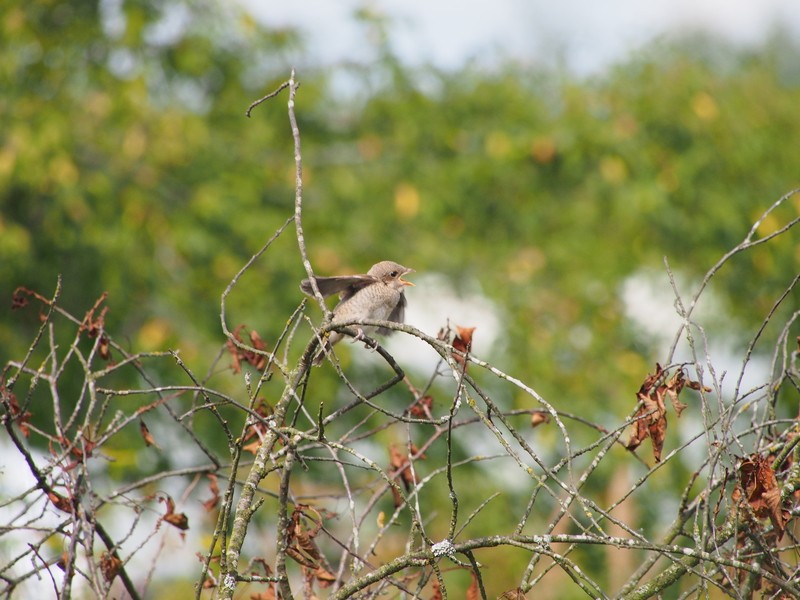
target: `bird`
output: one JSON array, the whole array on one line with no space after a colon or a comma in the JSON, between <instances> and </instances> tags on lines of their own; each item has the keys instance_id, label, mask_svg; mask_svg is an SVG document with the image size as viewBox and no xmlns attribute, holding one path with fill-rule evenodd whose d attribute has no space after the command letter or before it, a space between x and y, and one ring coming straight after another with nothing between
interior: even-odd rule
<instances>
[{"instance_id":1,"label":"bird","mask_svg":"<svg viewBox=\"0 0 800 600\"><path fill-rule=\"evenodd\" d=\"M314 278L321 296L327 297L338 292L340 300L333 310L332 325L354 320L382 320L403 323L405 310L407 303L404 291L405 286L414 286L412 282L405 280L403 276L415 271L392 261L382 261L373 265L366 274ZM315 356L312 362L316 366L322 362L327 351L345 336L341 332L331 331L324 347ZM310 296L315 296L311 281L308 277L300 282L301 291ZM357 333L356 339L362 339L365 334L374 331L376 327L356 325ZM376 332L382 335L388 335L392 333L391 329L380 327Z\"/></svg>"}]
</instances>

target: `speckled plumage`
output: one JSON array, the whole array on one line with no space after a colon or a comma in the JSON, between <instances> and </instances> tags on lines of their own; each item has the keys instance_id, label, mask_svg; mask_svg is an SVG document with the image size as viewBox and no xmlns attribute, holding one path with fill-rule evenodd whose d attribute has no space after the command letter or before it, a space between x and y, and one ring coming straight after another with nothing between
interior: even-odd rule
<instances>
[{"instance_id":1,"label":"speckled plumage","mask_svg":"<svg viewBox=\"0 0 800 600\"><path fill-rule=\"evenodd\" d=\"M323 298L338 292L341 300L334 309L332 322L336 324L356 320L385 320L399 323L403 323L406 301L403 288L413 284L401 278L414 270L391 261L382 261L372 266L367 274L331 277L314 277L318 288ZM344 334L332 330L326 344L327 351L343 338ZM311 296L315 295L309 279L304 279L300 285L302 291ZM371 333L376 327L354 325L360 335ZM320 364L326 354L322 349L314 358L314 364ZM378 327L377 332L383 335L389 335L393 330Z\"/></svg>"}]
</instances>

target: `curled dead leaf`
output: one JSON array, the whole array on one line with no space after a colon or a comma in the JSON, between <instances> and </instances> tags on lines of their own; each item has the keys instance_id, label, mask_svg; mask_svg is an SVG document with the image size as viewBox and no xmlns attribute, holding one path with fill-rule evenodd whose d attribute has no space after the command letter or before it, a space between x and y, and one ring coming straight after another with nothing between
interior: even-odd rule
<instances>
[{"instance_id":1,"label":"curled dead leaf","mask_svg":"<svg viewBox=\"0 0 800 600\"><path fill-rule=\"evenodd\" d=\"M32 416L31 412L27 410L23 411L19 404L15 394L7 389L4 385L0 384L0 398L2 398L2 403L7 406L12 420L19 427L20 431L25 438L28 438L30 434L30 420Z\"/></svg>"},{"instance_id":2,"label":"curled dead leaf","mask_svg":"<svg viewBox=\"0 0 800 600\"><path fill-rule=\"evenodd\" d=\"M252 452L254 455L260 446L262 438L264 437L268 430L270 419L274 412L273 407L263 398L259 398L256 402L254 411L258 418L253 420L247 428L243 441L254 440L249 444L243 446L243 450Z\"/></svg>"},{"instance_id":3,"label":"curled dead leaf","mask_svg":"<svg viewBox=\"0 0 800 600\"><path fill-rule=\"evenodd\" d=\"M543 410L536 410L531 413L531 427L535 428L542 424L546 424L550 422L550 416L548 412Z\"/></svg>"},{"instance_id":4,"label":"curled dead leaf","mask_svg":"<svg viewBox=\"0 0 800 600\"><path fill-rule=\"evenodd\" d=\"M391 468L388 473L394 478L399 477L403 484L407 492L417 483L413 470L410 466L409 456L401 451L394 443L389 448ZM417 456L418 450L412 445L410 449L412 454L417 458L424 458L424 455Z\"/></svg>"},{"instance_id":5,"label":"curled dead leaf","mask_svg":"<svg viewBox=\"0 0 800 600\"><path fill-rule=\"evenodd\" d=\"M25 288L19 287L12 292L12 302L11 306L12 310L17 310L25 307L29 302L29 296Z\"/></svg>"},{"instance_id":6,"label":"curled dead leaf","mask_svg":"<svg viewBox=\"0 0 800 600\"><path fill-rule=\"evenodd\" d=\"M660 462L668 423L666 414L665 397L668 397L676 414L679 418L687 405L679 400L679 396L684 387L700 390L707 390L698 383L687 379L683 368L676 369L671 378L667 378L668 371L657 363L654 374L648 374L636 395L639 407L634 417L635 421L632 432L626 447L631 450L635 450L645 439L650 438L653 445L653 452L656 462Z\"/></svg>"},{"instance_id":7,"label":"curled dead leaf","mask_svg":"<svg viewBox=\"0 0 800 600\"><path fill-rule=\"evenodd\" d=\"M102 335L99 344L98 348L100 357L104 360L109 361L112 359L111 353L111 346L109 338L105 335Z\"/></svg>"},{"instance_id":8,"label":"curled dead leaf","mask_svg":"<svg viewBox=\"0 0 800 600\"><path fill-rule=\"evenodd\" d=\"M104 329L105 323L105 317L108 311L108 306L104 307L99 311L99 316L95 317L95 312L99 309L101 304L108 298L108 292L103 292L90 310L86 314L79 328L79 332L86 332L88 337L91 339L98 337Z\"/></svg>"},{"instance_id":9,"label":"curled dead leaf","mask_svg":"<svg viewBox=\"0 0 800 600\"><path fill-rule=\"evenodd\" d=\"M246 326L242 324L237 327L231 334L232 339L229 338L226 343L226 347L232 359L231 368L235 374L241 372L241 363L244 362L250 364L259 371L263 371L267 364L267 357L264 353L268 347L256 330L251 330L248 335L249 340L249 344L242 339L241 332Z\"/></svg>"},{"instance_id":10,"label":"curled dead leaf","mask_svg":"<svg viewBox=\"0 0 800 600\"><path fill-rule=\"evenodd\" d=\"M336 581L336 576L332 573L321 567L318 567L314 574L315 577L321 588L326 588L332 586Z\"/></svg>"},{"instance_id":11,"label":"curled dead leaf","mask_svg":"<svg viewBox=\"0 0 800 600\"><path fill-rule=\"evenodd\" d=\"M175 513L175 506L174 502L170 496L165 494L158 498L159 502L164 502L166 506L166 513L161 519L181 530L186 530L189 528L188 521L188 516L183 513Z\"/></svg>"},{"instance_id":12,"label":"curled dead leaf","mask_svg":"<svg viewBox=\"0 0 800 600\"><path fill-rule=\"evenodd\" d=\"M54 491L51 490L47 492L47 495L50 500L57 509L67 513L72 513L72 508L71 503L68 499Z\"/></svg>"},{"instance_id":13,"label":"curled dead leaf","mask_svg":"<svg viewBox=\"0 0 800 600\"><path fill-rule=\"evenodd\" d=\"M463 365L465 364L465 357L471 350L473 334L476 328L474 327L466 327L456 326L456 334L453 340L452 345L455 350L463 354L454 354L454 357L457 362Z\"/></svg>"},{"instance_id":14,"label":"curled dead leaf","mask_svg":"<svg viewBox=\"0 0 800 600\"><path fill-rule=\"evenodd\" d=\"M161 449L155 441L147 426L143 420L140 420L140 433L147 447L151 446Z\"/></svg>"},{"instance_id":15,"label":"curled dead leaf","mask_svg":"<svg viewBox=\"0 0 800 600\"><path fill-rule=\"evenodd\" d=\"M433 402L433 396L427 395L413 403L409 409L409 415L415 418L432 418L431 410Z\"/></svg>"},{"instance_id":16,"label":"curled dead leaf","mask_svg":"<svg viewBox=\"0 0 800 600\"><path fill-rule=\"evenodd\" d=\"M122 565L122 562L118 556L105 552L101 555L100 564L101 573L107 582L111 582L117 575L121 569Z\"/></svg>"},{"instance_id":17,"label":"curled dead leaf","mask_svg":"<svg viewBox=\"0 0 800 600\"><path fill-rule=\"evenodd\" d=\"M777 535L777 542L782 538L787 523L790 519L790 513L784 510L779 484L770 460L757 454L754 454L741 462L739 470L740 476L740 484L743 491L743 495L756 517L761 518L769 518Z\"/></svg>"},{"instance_id":18,"label":"curled dead leaf","mask_svg":"<svg viewBox=\"0 0 800 600\"><path fill-rule=\"evenodd\" d=\"M188 522L188 516L183 513L174 513L163 516L163 520L181 530L188 530L189 527Z\"/></svg>"},{"instance_id":19,"label":"curled dead leaf","mask_svg":"<svg viewBox=\"0 0 800 600\"><path fill-rule=\"evenodd\" d=\"M677 370L672 377L666 384L666 391L670 399L677 416L679 417L687 405L679 401L678 396L686 383L684 374L682 370Z\"/></svg>"},{"instance_id":20,"label":"curled dead leaf","mask_svg":"<svg viewBox=\"0 0 800 600\"><path fill-rule=\"evenodd\" d=\"M474 572L471 571L472 581L469 587L466 592L466 600L477 600L481 598L481 595L478 580Z\"/></svg>"},{"instance_id":21,"label":"curled dead leaf","mask_svg":"<svg viewBox=\"0 0 800 600\"><path fill-rule=\"evenodd\" d=\"M220 498L217 476L213 473L208 473L207 476L209 480L209 489L212 494L211 498L203 502L203 506L208 513L219 504Z\"/></svg>"}]
</instances>

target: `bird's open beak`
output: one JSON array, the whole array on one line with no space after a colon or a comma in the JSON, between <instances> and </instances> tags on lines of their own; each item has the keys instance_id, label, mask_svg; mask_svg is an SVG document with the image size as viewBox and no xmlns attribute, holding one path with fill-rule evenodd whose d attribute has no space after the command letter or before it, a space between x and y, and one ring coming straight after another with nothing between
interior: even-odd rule
<instances>
[{"instance_id":1,"label":"bird's open beak","mask_svg":"<svg viewBox=\"0 0 800 600\"><path fill-rule=\"evenodd\" d=\"M405 286L415 286L415 284L409 281L404 280L401 275L399 279L399 281ZM415 272L414 269L409 269L402 275L407 275L411 273Z\"/></svg>"}]
</instances>

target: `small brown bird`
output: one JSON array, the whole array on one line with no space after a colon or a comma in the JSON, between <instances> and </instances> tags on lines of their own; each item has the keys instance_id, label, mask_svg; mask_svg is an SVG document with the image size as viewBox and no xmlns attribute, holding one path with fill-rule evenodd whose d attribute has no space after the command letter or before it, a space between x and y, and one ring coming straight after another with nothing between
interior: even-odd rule
<instances>
[{"instance_id":1,"label":"small brown bird","mask_svg":"<svg viewBox=\"0 0 800 600\"><path fill-rule=\"evenodd\" d=\"M372 266L366 275L323 277L315 277L318 289L324 298L338 292L340 300L334 309L332 323L336 324L357 319L385 320L400 323L404 322L404 313L407 302L404 293L404 286L414 286L411 282L404 280L402 276L415 271L391 261L382 261ZM324 358L325 352L342 339L345 335L332 330L326 343L326 348L319 351L313 360L313 364L320 364ZM313 297L314 293L310 279L304 279L300 285L301 291ZM355 325L358 332L357 339L374 330L376 327ZM377 332L383 335L391 334L392 330L378 327Z\"/></svg>"}]
</instances>

